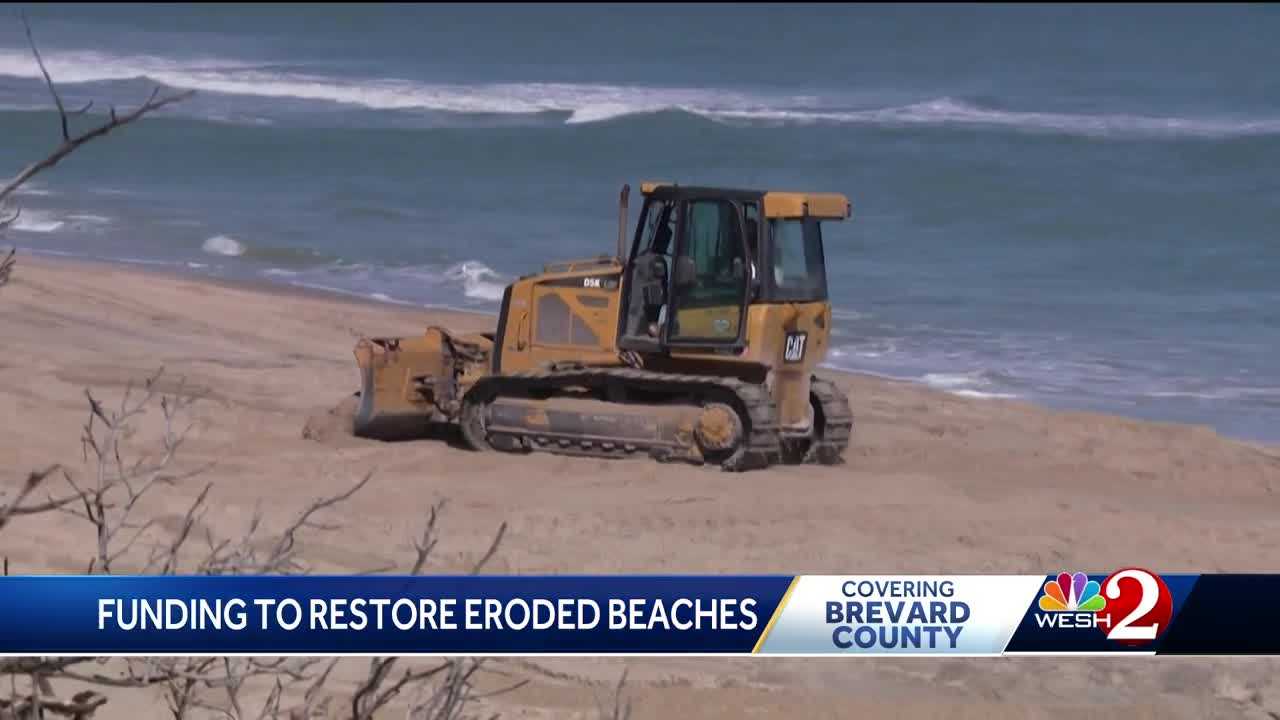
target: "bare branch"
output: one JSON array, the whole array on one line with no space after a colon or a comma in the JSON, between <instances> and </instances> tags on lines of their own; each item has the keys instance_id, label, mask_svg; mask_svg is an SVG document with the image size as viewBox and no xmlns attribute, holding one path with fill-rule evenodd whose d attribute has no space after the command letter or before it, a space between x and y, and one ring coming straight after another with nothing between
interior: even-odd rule
<instances>
[{"instance_id":1,"label":"bare branch","mask_svg":"<svg viewBox=\"0 0 1280 720\"><path fill-rule=\"evenodd\" d=\"M82 145L90 141L103 136L120 127L127 125L156 110L191 97L195 91L189 90L179 93L159 98L154 97L131 112L118 116L113 114L108 121L65 141L48 156L32 163L26 167L0 189L0 200L6 199L19 187L41 172L51 168Z\"/></svg>"},{"instance_id":2,"label":"bare branch","mask_svg":"<svg viewBox=\"0 0 1280 720\"><path fill-rule=\"evenodd\" d=\"M428 519L420 539L414 542L416 554L415 560L408 574L415 575L420 574L430 554L437 544L435 533L438 514L443 508L446 502L442 500L433 505L429 511Z\"/></svg>"},{"instance_id":3,"label":"bare branch","mask_svg":"<svg viewBox=\"0 0 1280 720\"><path fill-rule=\"evenodd\" d=\"M51 168L82 145L124 126L168 105L185 100L194 94L194 89L161 96L159 85L154 89L146 101L129 113L118 115L114 107L110 107L107 120L78 135L72 133L69 118L86 114L94 104L92 99L79 109L67 109L35 41L31 26L24 12L20 16L30 49L58 113L61 142L53 151L43 158L28 165L0 188L0 231L11 226L20 216L21 208L10 214L6 214L7 201L20 187L41 172ZM11 250L0 263L0 288L9 283L15 264L15 250Z\"/></svg>"},{"instance_id":4,"label":"bare branch","mask_svg":"<svg viewBox=\"0 0 1280 720\"><path fill-rule=\"evenodd\" d=\"M485 554L473 567L471 571L472 575L478 574L483 568L492 558L495 554L505 534L508 524L504 521L500 526L488 550Z\"/></svg>"},{"instance_id":5,"label":"bare branch","mask_svg":"<svg viewBox=\"0 0 1280 720\"><path fill-rule=\"evenodd\" d=\"M223 665L226 675L226 691L230 705L233 710L232 716L238 720L244 720L244 714L241 708L238 697L243 678L239 677L233 669L231 658L223 658Z\"/></svg>"},{"instance_id":6,"label":"bare branch","mask_svg":"<svg viewBox=\"0 0 1280 720\"><path fill-rule=\"evenodd\" d=\"M23 507L23 503L30 494L50 475L62 467L55 463L42 470L30 472L14 500L6 505L0 507L0 530L4 527L11 516L46 512L58 508L80 498L74 496L56 501L52 500L39 505Z\"/></svg>"},{"instance_id":7,"label":"bare branch","mask_svg":"<svg viewBox=\"0 0 1280 720\"><path fill-rule=\"evenodd\" d=\"M296 542L298 532L304 528L319 529L325 529L325 526L314 523L311 519L317 512L341 503L348 499L370 482L374 473L371 471L349 489L336 495L315 501L300 513L296 520L282 532L276 544L268 556L269 565L284 564L290 561Z\"/></svg>"},{"instance_id":8,"label":"bare branch","mask_svg":"<svg viewBox=\"0 0 1280 720\"><path fill-rule=\"evenodd\" d=\"M30 48L44 78L47 87L54 101L60 116L62 135L65 142L70 140L67 115L63 102L43 61L33 37L31 27L23 11L20 16Z\"/></svg>"},{"instance_id":9,"label":"bare branch","mask_svg":"<svg viewBox=\"0 0 1280 720\"><path fill-rule=\"evenodd\" d=\"M96 710L107 702L107 698L99 693L87 690L76 694L70 701L61 701L52 698L42 697L37 691L26 697L17 697L9 699L0 698L0 715L17 718L42 717L45 712L79 720L89 718Z\"/></svg>"},{"instance_id":10,"label":"bare branch","mask_svg":"<svg viewBox=\"0 0 1280 720\"><path fill-rule=\"evenodd\" d=\"M85 143L106 135L116 129L133 122L156 110L187 99L195 93L194 89L161 96L161 87L156 87L146 101L130 112L120 115L112 108L106 121L80 134L72 134L68 116L84 114L93 103L86 104L83 108L68 112L39 51L29 23L24 14L21 18L31 50L58 112L62 143L47 156L30 164L0 188L0 203L4 202L11 194L37 174L54 166Z\"/></svg>"},{"instance_id":11,"label":"bare branch","mask_svg":"<svg viewBox=\"0 0 1280 720\"><path fill-rule=\"evenodd\" d=\"M383 658L372 661L369 677L353 696L352 709L352 720L368 720L408 688L417 688L419 698L410 702L409 717L424 720L457 720L464 705L477 698L471 678L483 666L483 660L449 660L422 670L405 670L400 677L385 688L380 687L390 675L390 669L396 662L396 658ZM522 682L489 694L489 696L511 691L525 684ZM439 681L433 684L427 682L438 677Z\"/></svg>"},{"instance_id":12,"label":"bare branch","mask_svg":"<svg viewBox=\"0 0 1280 720\"><path fill-rule=\"evenodd\" d=\"M0 674L26 675L35 674L47 675L66 671L67 668L90 661L90 658L55 658L33 657L7 657L0 659Z\"/></svg>"},{"instance_id":13,"label":"bare branch","mask_svg":"<svg viewBox=\"0 0 1280 720\"><path fill-rule=\"evenodd\" d=\"M376 700L376 695L380 686L395 663L396 658L373 658L370 662L369 672L367 678L352 695L351 702L352 720L366 720L371 717L375 708L371 707Z\"/></svg>"},{"instance_id":14,"label":"bare branch","mask_svg":"<svg viewBox=\"0 0 1280 720\"><path fill-rule=\"evenodd\" d=\"M413 702L408 716L417 720L459 720L466 705L477 698L471 678L484 664L484 660L472 660L468 661L454 660L444 666L447 672L444 678L434 685L419 685L419 696L425 695L425 699Z\"/></svg>"},{"instance_id":15,"label":"bare branch","mask_svg":"<svg viewBox=\"0 0 1280 720\"><path fill-rule=\"evenodd\" d=\"M179 552L190 536L191 530L202 514L205 500L212 487L212 483L207 483L204 488L193 502L185 515L179 531L164 553L164 561L160 571L164 575L176 573Z\"/></svg>"},{"instance_id":16,"label":"bare branch","mask_svg":"<svg viewBox=\"0 0 1280 720\"><path fill-rule=\"evenodd\" d=\"M597 697L598 716L600 720L630 720L632 712L632 706L630 698L625 698L623 692L626 684L628 669L625 667L612 694L612 704L604 703Z\"/></svg>"},{"instance_id":17,"label":"bare branch","mask_svg":"<svg viewBox=\"0 0 1280 720\"><path fill-rule=\"evenodd\" d=\"M129 385L118 401L99 398L86 388L86 413L81 436L86 471L79 481L58 464L30 473L12 502L0 508L0 526L18 516L57 511L85 520L97 538L97 550L88 571L113 572L118 566L168 574L184 572L189 561L197 574L307 573L309 569L297 553L304 533L337 527L321 520L321 514L336 508L372 482L372 472L339 493L310 502L280 533L266 532L261 511L255 511L242 538L218 539L203 522L213 490L213 483L203 483L175 528L162 538L158 518L142 516L142 499L207 470L208 464L189 471L171 469L191 427L182 416L193 400L183 393L181 381L175 394L161 394L160 370L139 385ZM92 688L159 688L174 720L212 713L236 720L279 718L306 720L328 711L329 701L349 702L353 720L365 720L385 716L393 703L407 703L408 716L417 720L460 720L471 701L524 686L520 679L486 695L477 695L472 681L483 665L480 661L447 660L421 667L391 657L371 659L366 678L351 694L333 695L325 690L339 659L323 662L313 658L157 658L125 660L124 673L93 667L106 659L82 658L0 658L0 673L23 679L26 685L14 683L8 701L0 701L0 720L59 715L84 719L106 700L98 693L66 699L54 693L54 681L68 681ZM440 520L446 501L431 504L421 532L413 540L412 574L423 573L439 540ZM136 456L135 451L149 446L135 436L135 421L159 404L164 422L157 450ZM39 502L29 501L59 471L71 492ZM504 522L471 572L479 572L496 554L508 527ZM289 708L285 699L302 696L301 702Z\"/></svg>"},{"instance_id":18,"label":"bare branch","mask_svg":"<svg viewBox=\"0 0 1280 720\"><path fill-rule=\"evenodd\" d=\"M0 288L8 283L11 277L14 268L16 264L15 253L16 255L16 248L10 250L7 256L0 260ZM13 215L6 218L0 218L0 229L6 227L18 218L19 213L15 212Z\"/></svg>"}]
</instances>

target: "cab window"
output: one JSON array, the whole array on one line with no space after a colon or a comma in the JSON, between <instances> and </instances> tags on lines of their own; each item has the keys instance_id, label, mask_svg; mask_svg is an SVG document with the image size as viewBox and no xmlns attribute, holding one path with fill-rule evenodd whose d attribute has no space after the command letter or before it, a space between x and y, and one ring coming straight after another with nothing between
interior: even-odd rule
<instances>
[{"instance_id":1,"label":"cab window","mask_svg":"<svg viewBox=\"0 0 1280 720\"><path fill-rule=\"evenodd\" d=\"M679 215L675 210L677 204L670 202L648 202L643 228L643 238L638 248L637 254L650 254L671 255L672 247Z\"/></svg>"},{"instance_id":2,"label":"cab window","mask_svg":"<svg viewBox=\"0 0 1280 720\"><path fill-rule=\"evenodd\" d=\"M818 301L827 299L826 276L820 222L811 218L799 219L775 219L769 221L772 251L770 266L766 272L771 286L772 299L784 301Z\"/></svg>"},{"instance_id":3,"label":"cab window","mask_svg":"<svg viewBox=\"0 0 1280 720\"><path fill-rule=\"evenodd\" d=\"M720 200L693 200L688 203L683 237L676 260L674 291L674 313L668 336L669 340L686 341L734 342L738 338L746 287L747 276L744 238L736 204Z\"/></svg>"}]
</instances>

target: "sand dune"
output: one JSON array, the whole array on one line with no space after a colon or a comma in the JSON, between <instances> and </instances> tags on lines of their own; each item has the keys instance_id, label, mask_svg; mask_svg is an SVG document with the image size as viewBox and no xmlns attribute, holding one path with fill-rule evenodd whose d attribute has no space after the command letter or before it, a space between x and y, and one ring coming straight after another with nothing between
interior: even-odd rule
<instances>
[{"instance_id":1,"label":"sand dune","mask_svg":"<svg viewBox=\"0 0 1280 720\"><path fill-rule=\"evenodd\" d=\"M223 534L236 534L258 506L275 522L313 497L333 493L374 468L373 484L349 502L347 531L307 545L304 552L324 570L347 573L409 560L422 513L435 498L450 499L435 570L463 570L483 552L500 522L510 523L507 538L490 569L497 572L1044 572L1140 564L1158 571L1275 571L1280 564L1280 449L1224 439L1207 428L1152 423L1088 413L1055 412L1019 402L962 398L910 384L832 373L849 393L856 418L854 443L842 468L790 467L740 475L633 459L618 461L473 453L433 439L389 444L349 437L336 410L357 387L351 348L358 334L411 334L432 323L479 330L493 324L486 316L415 310L327 296L21 256L13 283L0 291L0 463L7 492L28 469L57 461L79 467L85 387L110 400L163 364L168 379L201 396L184 464L212 461L215 505L206 521ZM1263 659L1104 660L881 660L841 658L826 660L674 660L629 662L638 717L937 717L1054 716L1194 717L1280 714L1277 664ZM506 717L588 717L595 683L613 682L623 661L538 660L504 665L533 681L520 691L491 701ZM75 520L61 516L12 526L2 538L4 552L16 572L79 572L93 541ZM199 486L178 488L150 511L175 520ZM108 705L106 716L163 717L163 704L149 709Z\"/></svg>"}]
</instances>

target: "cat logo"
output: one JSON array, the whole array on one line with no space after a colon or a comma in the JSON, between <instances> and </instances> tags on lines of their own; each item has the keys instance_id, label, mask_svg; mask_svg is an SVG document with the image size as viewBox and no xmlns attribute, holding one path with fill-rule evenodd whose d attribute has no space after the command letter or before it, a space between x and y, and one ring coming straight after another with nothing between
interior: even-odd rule
<instances>
[{"instance_id":1,"label":"cat logo","mask_svg":"<svg viewBox=\"0 0 1280 720\"><path fill-rule=\"evenodd\" d=\"M807 333L803 332L795 332L786 334L784 353L784 362L789 363L794 363L802 361L805 353L807 338Z\"/></svg>"},{"instance_id":2,"label":"cat logo","mask_svg":"<svg viewBox=\"0 0 1280 720\"><path fill-rule=\"evenodd\" d=\"M601 278L595 277L587 277L583 279L583 288L601 288L602 284Z\"/></svg>"}]
</instances>

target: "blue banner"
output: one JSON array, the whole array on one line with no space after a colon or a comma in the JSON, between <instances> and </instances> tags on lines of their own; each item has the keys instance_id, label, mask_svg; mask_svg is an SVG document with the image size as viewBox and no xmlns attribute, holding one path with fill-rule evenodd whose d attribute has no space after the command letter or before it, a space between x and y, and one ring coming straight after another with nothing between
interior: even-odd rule
<instances>
[{"instance_id":1,"label":"blue banner","mask_svg":"<svg viewBox=\"0 0 1280 720\"><path fill-rule=\"evenodd\" d=\"M947 655L992 656L1015 654L1280 654L1280 629L1272 620L1274 598L1280 596L1280 575L1214 575L1162 574L1139 567L1124 567L1105 574L1063 570L1051 575L477 576L13 576L0 578L0 655L504 655L569 654L596 655Z\"/></svg>"},{"instance_id":2,"label":"blue banner","mask_svg":"<svg viewBox=\"0 0 1280 720\"><path fill-rule=\"evenodd\" d=\"M750 653L792 581L792 576L521 576L295 576L291 577L89 576L13 576L0 578L0 654L335 654Z\"/></svg>"}]
</instances>

